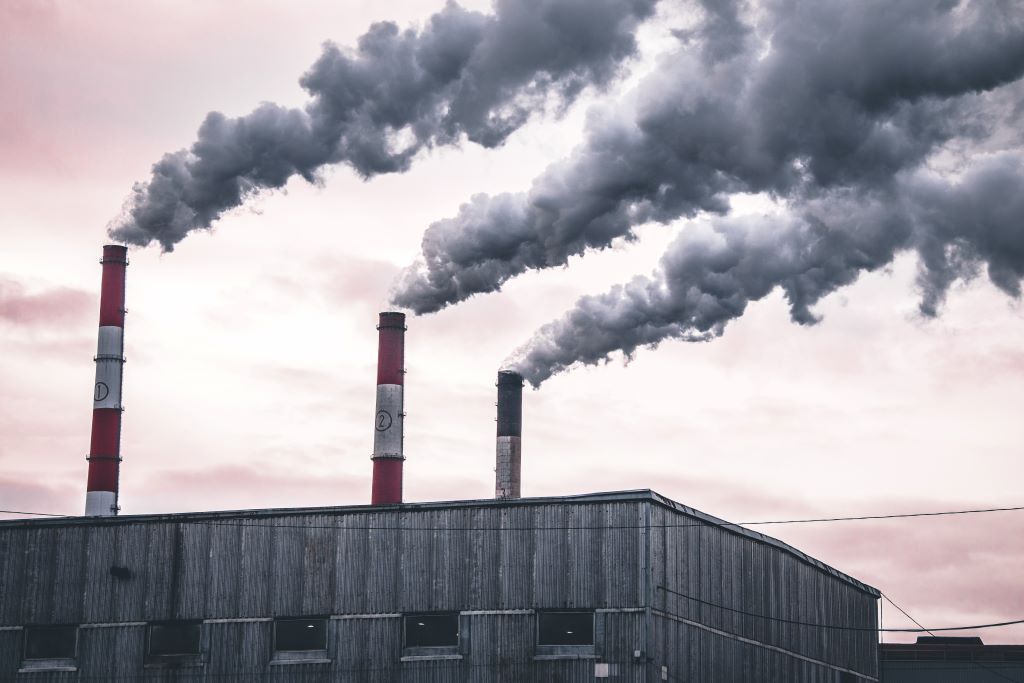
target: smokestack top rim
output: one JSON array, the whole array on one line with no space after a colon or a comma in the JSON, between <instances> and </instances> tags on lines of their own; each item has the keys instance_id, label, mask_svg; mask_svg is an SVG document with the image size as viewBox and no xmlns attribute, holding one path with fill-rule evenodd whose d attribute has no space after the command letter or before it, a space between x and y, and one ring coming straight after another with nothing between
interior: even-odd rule
<instances>
[{"instance_id":1,"label":"smokestack top rim","mask_svg":"<svg viewBox=\"0 0 1024 683\"><path fill-rule=\"evenodd\" d=\"M392 311L379 312L379 323L376 329L397 329L406 330L407 328L405 324L406 314L402 312Z\"/></svg>"},{"instance_id":2,"label":"smokestack top rim","mask_svg":"<svg viewBox=\"0 0 1024 683\"><path fill-rule=\"evenodd\" d=\"M103 256L100 261L101 264L110 263L119 263L128 264L127 251L128 253L128 247L124 245L111 244L103 245Z\"/></svg>"},{"instance_id":3,"label":"smokestack top rim","mask_svg":"<svg viewBox=\"0 0 1024 683\"><path fill-rule=\"evenodd\" d=\"M497 378L497 385L500 386L517 385L521 387L524 386L524 378L522 374L516 371L510 370L499 370Z\"/></svg>"}]
</instances>

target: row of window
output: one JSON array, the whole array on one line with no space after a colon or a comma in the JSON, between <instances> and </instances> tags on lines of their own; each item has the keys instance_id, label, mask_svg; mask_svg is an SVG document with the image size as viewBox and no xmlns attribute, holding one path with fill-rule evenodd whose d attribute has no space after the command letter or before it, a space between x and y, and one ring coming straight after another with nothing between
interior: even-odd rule
<instances>
[{"instance_id":1,"label":"row of window","mask_svg":"<svg viewBox=\"0 0 1024 683\"><path fill-rule=\"evenodd\" d=\"M594 611L545 611L537 613L536 643L540 646L594 646ZM403 616L403 646L407 649L456 649L460 644L460 614L454 613L409 614ZM149 658L166 658L196 656L201 652L202 621L175 621L148 624L146 653ZM311 618L280 618L273 621L273 645L275 652L294 653L327 651L327 617ZM28 626L24 632L24 659L28 661L49 660L72 660L76 659L78 626L73 625L57 626Z\"/></svg>"}]
</instances>

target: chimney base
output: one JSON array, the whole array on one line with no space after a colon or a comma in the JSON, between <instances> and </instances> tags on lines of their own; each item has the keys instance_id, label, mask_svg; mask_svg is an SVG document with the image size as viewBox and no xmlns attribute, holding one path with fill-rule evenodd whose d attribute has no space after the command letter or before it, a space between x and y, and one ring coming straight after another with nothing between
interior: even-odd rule
<instances>
[{"instance_id":1,"label":"chimney base","mask_svg":"<svg viewBox=\"0 0 1024 683\"><path fill-rule=\"evenodd\" d=\"M88 491L86 498L85 516L112 516L117 514L116 506L117 506L115 493L110 491Z\"/></svg>"}]
</instances>

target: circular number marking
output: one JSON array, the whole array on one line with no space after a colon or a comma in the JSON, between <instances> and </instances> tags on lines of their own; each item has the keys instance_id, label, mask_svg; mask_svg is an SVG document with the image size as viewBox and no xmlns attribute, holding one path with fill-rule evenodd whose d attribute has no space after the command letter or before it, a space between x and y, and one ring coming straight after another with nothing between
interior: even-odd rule
<instances>
[{"instance_id":1,"label":"circular number marking","mask_svg":"<svg viewBox=\"0 0 1024 683\"><path fill-rule=\"evenodd\" d=\"M98 402L104 400L108 397L109 393L109 388L107 384L101 381L96 383L95 387L94 400Z\"/></svg>"},{"instance_id":2,"label":"circular number marking","mask_svg":"<svg viewBox=\"0 0 1024 683\"><path fill-rule=\"evenodd\" d=\"M393 418L389 412L384 410L379 410L376 415L376 426L375 424L376 431L385 431L390 428L393 422Z\"/></svg>"}]
</instances>

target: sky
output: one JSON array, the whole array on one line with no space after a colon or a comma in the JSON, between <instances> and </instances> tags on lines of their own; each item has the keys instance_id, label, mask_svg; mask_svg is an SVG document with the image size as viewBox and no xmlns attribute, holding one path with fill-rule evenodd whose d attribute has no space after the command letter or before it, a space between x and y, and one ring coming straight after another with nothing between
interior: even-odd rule
<instances>
[{"instance_id":1,"label":"sky","mask_svg":"<svg viewBox=\"0 0 1024 683\"><path fill-rule=\"evenodd\" d=\"M121 514L368 503L378 311L408 309L405 494L408 502L493 497L495 374L502 367L518 368L537 388L524 393L523 495L540 496L647 488L731 522L1022 506L1024 370L1024 205L1020 116L1024 108L1024 17L1014 3L771 1L749 4L545 0L542 11L482 0L445 7L440 1L249 3L14 2L0 5L0 460L0 508L76 515L84 506L102 245L114 238L129 241ZM1024 513L1003 512L958 517L757 527L880 589L929 627L984 623L1024 617ZM1024 628L980 632L987 643L1024 642ZM886 609L885 626L910 625ZM410 79L410 58L429 65Z\"/></svg>"}]
</instances>

